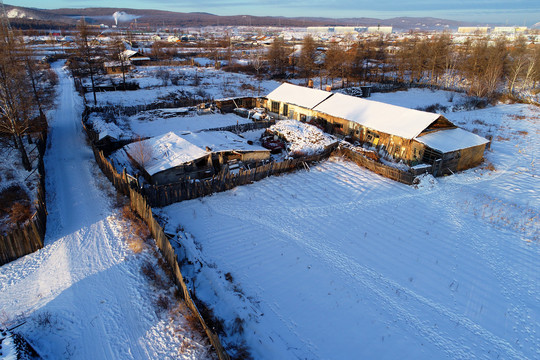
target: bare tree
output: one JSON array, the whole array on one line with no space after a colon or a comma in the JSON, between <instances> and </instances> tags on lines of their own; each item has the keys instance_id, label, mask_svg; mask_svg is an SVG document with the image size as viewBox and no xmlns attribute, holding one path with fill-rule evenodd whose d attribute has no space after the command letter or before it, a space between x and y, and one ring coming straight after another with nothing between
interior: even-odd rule
<instances>
[{"instance_id":1,"label":"bare tree","mask_svg":"<svg viewBox=\"0 0 540 360\"><path fill-rule=\"evenodd\" d=\"M324 67L325 67L327 75L330 79L330 83L333 84L334 78L341 77L342 79L344 75L345 57L345 52L340 45L336 42L331 42L326 52Z\"/></svg>"},{"instance_id":2,"label":"bare tree","mask_svg":"<svg viewBox=\"0 0 540 360\"><path fill-rule=\"evenodd\" d=\"M33 98L24 63L21 58L22 37L16 35L2 22L0 29L0 66L0 132L11 135L13 139L15 146L20 152L22 163L26 170L31 170L31 165L21 137L29 131L31 121L33 104Z\"/></svg>"},{"instance_id":3,"label":"bare tree","mask_svg":"<svg viewBox=\"0 0 540 360\"><path fill-rule=\"evenodd\" d=\"M262 78L260 74L260 71L264 64L264 61L263 56L260 51L256 49L251 52L250 57L250 62L256 72L256 76L258 80L258 90L257 95L260 96L261 88L261 84Z\"/></svg>"},{"instance_id":4,"label":"bare tree","mask_svg":"<svg viewBox=\"0 0 540 360\"><path fill-rule=\"evenodd\" d=\"M124 42L122 39L121 34L118 33L113 36L108 48L109 52L109 57L110 61L116 63L120 66L120 70L122 74L122 86L125 91L126 89L126 75L129 70L129 61L125 53L126 49Z\"/></svg>"},{"instance_id":5,"label":"bare tree","mask_svg":"<svg viewBox=\"0 0 540 360\"><path fill-rule=\"evenodd\" d=\"M152 148L147 141L145 141L138 137L137 141L130 146L130 156L136 161L139 166L143 168L151 162L153 157L153 152Z\"/></svg>"},{"instance_id":6,"label":"bare tree","mask_svg":"<svg viewBox=\"0 0 540 360\"><path fill-rule=\"evenodd\" d=\"M102 49L97 40L96 34L91 29L83 18L78 25L75 43L76 47L75 52L76 60L71 62L73 71L75 75L79 75L79 77L88 76L90 77L93 95L94 103L97 106L96 87L96 78L103 66L103 54Z\"/></svg>"}]
</instances>

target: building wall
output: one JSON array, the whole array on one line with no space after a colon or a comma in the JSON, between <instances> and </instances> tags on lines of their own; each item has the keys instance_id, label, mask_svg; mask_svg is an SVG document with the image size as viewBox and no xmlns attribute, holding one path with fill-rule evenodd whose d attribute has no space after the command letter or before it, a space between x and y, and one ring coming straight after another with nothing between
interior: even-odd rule
<instances>
[{"instance_id":1,"label":"building wall","mask_svg":"<svg viewBox=\"0 0 540 360\"><path fill-rule=\"evenodd\" d=\"M381 132L365 127L355 122L332 116L322 113L314 112L313 117L326 120L327 124L320 124L325 127L325 131L348 137L359 142L366 142L370 143L374 146L383 147L392 156L407 161L418 161L422 158L424 146L421 143Z\"/></svg>"},{"instance_id":2,"label":"building wall","mask_svg":"<svg viewBox=\"0 0 540 360\"><path fill-rule=\"evenodd\" d=\"M287 104L282 102L278 102L270 100L261 101L259 106L264 108L273 113L279 115L279 118L284 119L284 118L297 120L300 121L305 121L314 116L315 111L291 104ZM284 114L284 110L285 104L287 107L287 114ZM280 103L278 107L272 105L276 103Z\"/></svg>"},{"instance_id":3,"label":"building wall","mask_svg":"<svg viewBox=\"0 0 540 360\"><path fill-rule=\"evenodd\" d=\"M180 165L157 173L150 177L150 181L152 184L159 185L168 184L178 182L180 178L188 176L194 179L203 178L213 174L214 170L212 165L211 154L209 154L203 158L196 161Z\"/></svg>"},{"instance_id":4,"label":"building wall","mask_svg":"<svg viewBox=\"0 0 540 360\"><path fill-rule=\"evenodd\" d=\"M460 150L460 158L457 165L457 170L459 171L468 169L479 165L482 161L484 154L485 148L485 144L465 149Z\"/></svg>"}]
</instances>

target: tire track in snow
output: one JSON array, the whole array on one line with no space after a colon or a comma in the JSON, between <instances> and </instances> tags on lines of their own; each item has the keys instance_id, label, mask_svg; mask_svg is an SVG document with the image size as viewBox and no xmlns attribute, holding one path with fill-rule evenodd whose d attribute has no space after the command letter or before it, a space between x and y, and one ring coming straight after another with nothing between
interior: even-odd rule
<instances>
[{"instance_id":1,"label":"tire track in snow","mask_svg":"<svg viewBox=\"0 0 540 360\"><path fill-rule=\"evenodd\" d=\"M472 355L462 344L457 344L452 341L452 336L443 336L435 329L428 327L424 321L414 314L419 306L415 305L404 306L403 298L399 297L399 303L395 298L396 290L414 300L422 305L423 318L427 309L444 316L447 320L465 328L472 334L480 338L487 343L494 348L505 354L507 358L524 359L524 355L515 349L506 341L494 335L463 316L458 315L446 308L420 295L372 270L358 263L341 252L337 252L319 241L316 245L305 243L302 232L294 235L296 230L290 227L284 228L279 224L262 219L246 217L243 219L258 223L277 232L282 232L283 236L294 241L301 246L305 248L314 256L331 267L338 269L349 277L353 282L358 283L363 287L369 289L377 298L388 306L401 319L402 323L413 327L414 331L428 339L434 344L444 350L449 357L465 359ZM319 224L313 223L312 226L316 227Z\"/></svg>"},{"instance_id":2,"label":"tire track in snow","mask_svg":"<svg viewBox=\"0 0 540 360\"><path fill-rule=\"evenodd\" d=\"M463 342L454 342L450 334L442 335L440 330L429 327L422 319L426 317L422 314L414 315L419 311L431 311L448 323L454 323L479 339L484 343L483 349L496 349L510 358L524 358L523 353L516 349L505 340L497 336L465 317L457 314L444 306L422 296L375 271L358 263L341 252L337 252L322 242L306 243L303 234L296 229L274 222L272 214L262 217L247 211L238 211L234 216L246 223L252 223L279 233L283 233L283 238L292 240L316 257L332 266L336 266L344 274L371 291L399 316L402 322L412 327L416 333L428 339L434 344L442 349L451 357L466 358L471 355ZM301 217L317 219L319 215L323 215L346 207L346 213L365 206L366 202L359 204L354 200L347 203L331 203L327 199L326 203L318 207L306 209L302 207L290 209L297 217L299 212L305 211ZM369 201L370 205L379 205L393 201L407 199L414 197L428 197L431 193L440 192L436 187L430 191L421 193L410 191L397 196L390 195ZM403 299L396 300L395 294L397 290L411 300L403 303ZM225 207L220 209L216 206L212 210L218 213L228 214L231 210ZM295 184L290 184L288 188L282 189L284 193L293 194L288 190L293 188ZM265 191L273 191L269 187L263 186L262 198L266 196ZM319 224L315 222L304 224L311 228L316 228ZM311 185L311 181L305 181L302 186ZM293 327L288 327L293 332ZM307 173L302 176L307 177Z\"/></svg>"}]
</instances>

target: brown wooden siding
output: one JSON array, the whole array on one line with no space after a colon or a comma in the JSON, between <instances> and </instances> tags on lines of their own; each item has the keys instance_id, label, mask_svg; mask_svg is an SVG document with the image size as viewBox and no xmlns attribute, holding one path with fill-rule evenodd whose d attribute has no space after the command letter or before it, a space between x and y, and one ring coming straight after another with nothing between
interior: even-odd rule
<instances>
[{"instance_id":1,"label":"brown wooden siding","mask_svg":"<svg viewBox=\"0 0 540 360\"><path fill-rule=\"evenodd\" d=\"M457 170L459 171L471 168L479 165L482 161L485 149L485 144L461 150L460 153L460 158L457 165Z\"/></svg>"}]
</instances>

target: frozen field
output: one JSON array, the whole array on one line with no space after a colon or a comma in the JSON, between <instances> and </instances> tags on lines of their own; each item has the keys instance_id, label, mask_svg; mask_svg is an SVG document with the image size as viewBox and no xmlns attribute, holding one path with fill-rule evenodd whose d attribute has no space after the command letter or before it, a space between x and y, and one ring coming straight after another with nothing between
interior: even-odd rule
<instances>
[{"instance_id":1,"label":"frozen field","mask_svg":"<svg viewBox=\"0 0 540 360\"><path fill-rule=\"evenodd\" d=\"M486 151L487 166L444 178L425 177L416 189L385 179L340 158L334 158L304 171L272 178L209 197L176 204L163 209L169 232L181 231L178 239L192 264L184 266L183 271L192 277L197 296L211 307L218 318L224 319L227 343L245 345L256 359L318 358L323 359L531 359L540 357L540 188L538 164L540 110L526 105L502 105L484 110L448 114L449 119L483 135L494 135L492 151Z\"/></svg>"}]
</instances>

